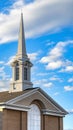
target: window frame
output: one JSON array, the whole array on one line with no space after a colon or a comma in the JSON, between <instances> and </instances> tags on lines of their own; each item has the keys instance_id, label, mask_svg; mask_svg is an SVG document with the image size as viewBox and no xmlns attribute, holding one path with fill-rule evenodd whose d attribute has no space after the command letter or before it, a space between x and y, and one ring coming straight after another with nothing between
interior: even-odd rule
<instances>
[{"instance_id":1,"label":"window frame","mask_svg":"<svg viewBox=\"0 0 73 130\"><path fill-rule=\"evenodd\" d=\"M28 80L28 71L27 67L24 67L24 80Z\"/></svg>"},{"instance_id":2,"label":"window frame","mask_svg":"<svg viewBox=\"0 0 73 130\"><path fill-rule=\"evenodd\" d=\"M17 62L16 67L15 71L16 69L15 74L16 75L15 78L17 80L19 80L19 74L20 76L19 69L19 64Z\"/></svg>"},{"instance_id":3,"label":"window frame","mask_svg":"<svg viewBox=\"0 0 73 130\"><path fill-rule=\"evenodd\" d=\"M27 119L28 123L27 121L27 127L28 129L26 130L41 130L41 112L39 108L36 104L31 104L30 106L30 110L28 112L28 119L27 117L28 121ZM31 111L31 115L30 113ZM34 112L34 110L35 110L35 111ZM33 124L35 125L32 125Z\"/></svg>"}]
</instances>

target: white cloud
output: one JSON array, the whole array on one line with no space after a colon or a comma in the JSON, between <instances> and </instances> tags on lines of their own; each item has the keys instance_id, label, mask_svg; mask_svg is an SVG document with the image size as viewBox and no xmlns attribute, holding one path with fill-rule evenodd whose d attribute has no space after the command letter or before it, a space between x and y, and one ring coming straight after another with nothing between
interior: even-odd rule
<instances>
[{"instance_id":1,"label":"white cloud","mask_svg":"<svg viewBox=\"0 0 73 130\"><path fill-rule=\"evenodd\" d=\"M36 85L38 87L44 87L51 88L53 85L53 83L48 81L47 79L42 79L40 80L34 81L34 85Z\"/></svg>"},{"instance_id":2,"label":"white cloud","mask_svg":"<svg viewBox=\"0 0 73 130\"><path fill-rule=\"evenodd\" d=\"M5 65L11 66L10 65L14 60L15 56L11 56L8 61Z\"/></svg>"},{"instance_id":3,"label":"white cloud","mask_svg":"<svg viewBox=\"0 0 73 130\"><path fill-rule=\"evenodd\" d=\"M28 54L28 58L29 57L31 61L35 61L36 60L38 55L39 55L39 52L33 52L35 53Z\"/></svg>"},{"instance_id":4,"label":"white cloud","mask_svg":"<svg viewBox=\"0 0 73 130\"><path fill-rule=\"evenodd\" d=\"M6 63L4 61L0 61L0 65Z\"/></svg>"},{"instance_id":5,"label":"white cloud","mask_svg":"<svg viewBox=\"0 0 73 130\"><path fill-rule=\"evenodd\" d=\"M24 5L24 0L19 0L17 1L13 4L12 8L17 9L22 9L22 8Z\"/></svg>"},{"instance_id":6,"label":"white cloud","mask_svg":"<svg viewBox=\"0 0 73 130\"><path fill-rule=\"evenodd\" d=\"M7 75L4 69L5 69L4 65L3 67L0 67L0 79L3 80L9 80L10 79L10 75Z\"/></svg>"},{"instance_id":7,"label":"white cloud","mask_svg":"<svg viewBox=\"0 0 73 130\"><path fill-rule=\"evenodd\" d=\"M63 69L59 72L73 72L73 66L66 66L67 67Z\"/></svg>"},{"instance_id":8,"label":"white cloud","mask_svg":"<svg viewBox=\"0 0 73 130\"><path fill-rule=\"evenodd\" d=\"M69 78L71 79L68 79L68 82L73 82L73 78Z\"/></svg>"},{"instance_id":9,"label":"white cloud","mask_svg":"<svg viewBox=\"0 0 73 130\"><path fill-rule=\"evenodd\" d=\"M45 83L44 86L45 87L49 88L53 86L53 83L51 82L47 83Z\"/></svg>"},{"instance_id":10,"label":"white cloud","mask_svg":"<svg viewBox=\"0 0 73 130\"><path fill-rule=\"evenodd\" d=\"M18 36L19 23L20 19L20 10L22 7L24 15L25 27L26 37L28 38L40 35L46 33L44 32L48 32L50 33L58 31L63 27L67 25L71 25L73 20L73 13L72 15L73 9L73 0L60 0L62 1L56 0L50 0L52 1L46 0L48 1L40 0L36 0L33 2L29 4L24 4L26 3L21 0L17 0L9 9L8 8L9 14L6 14L0 13L0 43L4 43L10 41L16 40Z\"/></svg>"},{"instance_id":11,"label":"white cloud","mask_svg":"<svg viewBox=\"0 0 73 130\"><path fill-rule=\"evenodd\" d=\"M61 67L62 65L62 61L57 61L55 62L50 62L46 67L46 69L51 70L57 69Z\"/></svg>"},{"instance_id":12,"label":"white cloud","mask_svg":"<svg viewBox=\"0 0 73 130\"><path fill-rule=\"evenodd\" d=\"M52 81L57 81L62 82L63 80L55 75L51 77L48 79Z\"/></svg>"},{"instance_id":13,"label":"white cloud","mask_svg":"<svg viewBox=\"0 0 73 130\"><path fill-rule=\"evenodd\" d=\"M47 41L47 46L51 46L55 44L55 42L53 41Z\"/></svg>"},{"instance_id":14,"label":"white cloud","mask_svg":"<svg viewBox=\"0 0 73 130\"><path fill-rule=\"evenodd\" d=\"M0 67L0 73L4 71L4 66L2 67Z\"/></svg>"},{"instance_id":15,"label":"white cloud","mask_svg":"<svg viewBox=\"0 0 73 130\"><path fill-rule=\"evenodd\" d=\"M64 86L65 91L73 91L73 86Z\"/></svg>"},{"instance_id":16,"label":"white cloud","mask_svg":"<svg viewBox=\"0 0 73 130\"><path fill-rule=\"evenodd\" d=\"M59 92L57 92L53 94L56 96L59 95Z\"/></svg>"},{"instance_id":17,"label":"white cloud","mask_svg":"<svg viewBox=\"0 0 73 130\"><path fill-rule=\"evenodd\" d=\"M70 113L68 114L73 114L73 109L68 111Z\"/></svg>"},{"instance_id":18,"label":"white cloud","mask_svg":"<svg viewBox=\"0 0 73 130\"><path fill-rule=\"evenodd\" d=\"M0 80L0 91L7 91L9 89L10 81L8 80Z\"/></svg>"},{"instance_id":19,"label":"white cloud","mask_svg":"<svg viewBox=\"0 0 73 130\"><path fill-rule=\"evenodd\" d=\"M37 76L46 76L50 74L48 73L44 73L46 72L42 73L37 73Z\"/></svg>"},{"instance_id":20,"label":"white cloud","mask_svg":"<svg viewBox=\"0 0 73 130\"><path fill-rule=\"evenodd\" d=\"M73 70L72 64L73 66L73 62L69 61L70 60L65 60L63 57L63 56L65 52L65 47L69 45L69 47L72 43L73 45L73 41L68 41L62 42L63 41L59 42L49 51L48 55L41 58L40 62L44 64L48 64L46 65L46 69L51 70L53 70L63 68L63 70L68 71L66 72L71 71ZM64 72L62 70L59 72Z\"/></svg>"}]
</instances>

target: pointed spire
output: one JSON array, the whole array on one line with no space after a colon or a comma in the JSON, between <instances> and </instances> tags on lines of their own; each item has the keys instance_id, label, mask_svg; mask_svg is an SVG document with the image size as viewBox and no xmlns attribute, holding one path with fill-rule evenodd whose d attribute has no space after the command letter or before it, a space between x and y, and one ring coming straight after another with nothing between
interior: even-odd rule
<instances>
[{"instance_id":1,"label":"pointed spire","mask_svg":"<svg viewBox=\"0 0 73 130\"><path fill-rule=\"evenodd\" d=\"M25 39L24 34L24 29L23 18L23 14L21 12L21 20L20 25L19 36L18 49L17 55L20 57L22 57L22 58L27 56L26 51Z\"/></svg>"}]
</instances>

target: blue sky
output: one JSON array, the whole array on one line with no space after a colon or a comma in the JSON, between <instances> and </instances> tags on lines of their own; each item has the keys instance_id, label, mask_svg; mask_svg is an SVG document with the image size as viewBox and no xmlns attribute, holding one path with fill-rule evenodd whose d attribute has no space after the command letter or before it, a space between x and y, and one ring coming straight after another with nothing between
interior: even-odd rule
<instances>
[{"instance_id":1,"label":"blue sky","mask_svg":"<svg viewBox=\"0 0 73 130\"><path fill-rule=\"evenodd\" d=\"M40 87L46 92L56 101L67 110L67 111L71 113L65 117L64 122L64 130L73 130L73 100L72 102L73 96L73 0L23 0L17 0L19 1L13 0L1 0L0 3L0 91L4 91L8 90L11 78L12 78L12 71L10 65L13 59L17 52L18 41L18 37L20 20L21 10L22 10L24 17L24 24L26 41L27 53L31 60L34 65L32 69L32 81L34 85L34 87Z\"/></svg>"}]
</instances>

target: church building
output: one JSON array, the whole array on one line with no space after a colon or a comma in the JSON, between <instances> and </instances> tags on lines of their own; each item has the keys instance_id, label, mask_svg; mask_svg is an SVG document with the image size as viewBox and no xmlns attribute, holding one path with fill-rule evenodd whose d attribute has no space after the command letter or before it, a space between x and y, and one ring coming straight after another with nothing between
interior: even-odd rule
<instances>
[{"instance_id":1,"label":"church building","mask_svg":"<svg viewBox=\"0 0 73 130\"><path fill-rule=\"evenodd\" d=\"M63 117L67 114L68 114L66 110L65 110L57 103L46 93L40 88L36 87L33 87L33 83L31 81L31 68L33 65L28 57L26 50L25 37L24 33L23 14L21 14L20 28L19 32L18 49L17 53L14 60L11 64L12 68L12 80L10 84L10 88L9 91L0 92L0 130L63 130Z\"/></svg>"}]
</instances>

